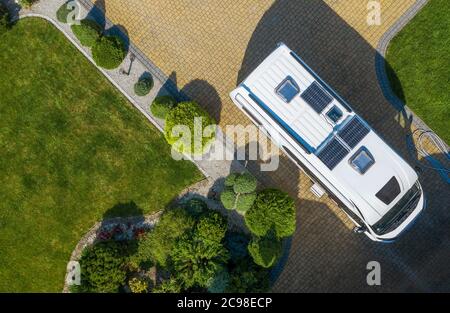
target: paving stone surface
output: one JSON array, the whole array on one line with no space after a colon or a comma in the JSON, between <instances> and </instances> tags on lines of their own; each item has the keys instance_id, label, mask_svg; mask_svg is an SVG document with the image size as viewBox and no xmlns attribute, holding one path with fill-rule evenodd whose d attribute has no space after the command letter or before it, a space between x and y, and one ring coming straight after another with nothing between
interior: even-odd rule
<instances>
[{"instance_id":1,"label":"paving stone surface","mask_svg":"<svg viewBox=\"0 0 450 313\"><path fill-rule=\"evenodd\" d=\"M250 121L233 105L228 95L276 46L277 42L284 42L301 56L314 70L353 106L389 144L414 166L417 157L407 152L406 137L412 133L416 126L406 121L403 114L395 109L384 97L378 83L375 67L376 47L383 34L414 4L414 0L381 0L381 25L367 25L368 6L375 1L355 0L302 1L288 0L226 0L177 0L173 1L151 0L98 0L95 4L102 8L111 20L126 29L131 40L190 97L196 100L214 116L222 127L231 124L249 125ZM428 198L428 208L412 228L393 244L374 243L362 235L356 235L351 232L352 224L331 199L325 196L318 200L308 191L311 184L308 178L283 155L277 172L259 172L257 162L249 162L248 167L267 186L276 186L290 193L297 201L298 228L292 239L290 254L283 271L274 285L273 292L331 291L371 292L392 291L450 291L450 235L450 206L449 185L445 184L436 172L425 170L419 177ZM380 261L382 273L382 285L373 287L366 284L366 266L369 261Z\"/></svg>"}]
</instances>

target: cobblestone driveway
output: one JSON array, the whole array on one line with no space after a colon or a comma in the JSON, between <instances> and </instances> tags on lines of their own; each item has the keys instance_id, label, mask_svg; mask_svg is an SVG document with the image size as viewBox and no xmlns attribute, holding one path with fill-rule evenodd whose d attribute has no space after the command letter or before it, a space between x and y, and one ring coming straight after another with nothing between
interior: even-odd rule
<instances>
[{"instance_id":1,"label":"cobblestone driveway","mask_svg":"<svg viewBox=\"0 0 450 313\"><path fill-rule=\"evenodd\" d=\"M132 41L167 74L172 78L185 93L199 102L224 125L231 124L250 124L245 116L231 103L228 94L281 40L299 54L316 72L345 98L394 148L414 165L414 159L408 154L405 139L414 129L385 99L378 85L375 69L376 46L382 35L414 4L414 0L382 0L382 26L368 26L366 22L368 0L356 0L303 1L297 0L178 0L174 1L152 0L102 0L97 3L112 21L125 27ZM292 247L284 269L272 289L277 292L323 291L450 291L450 225L449 190L436 173L426 171L420 177L429 201L428 208L416 225L396 243L387 245L374 243L365 237L351 233L351 224L328 197L318 200L309 192L310 182L289 160L282 158L280 168L274 173L255 173L267 185L276 185L296 196L298 204L298 229L292 240ZM369 287L366 283L366 264L373 259L382 265L382 287Z\"/></svg>"}]
</instances>

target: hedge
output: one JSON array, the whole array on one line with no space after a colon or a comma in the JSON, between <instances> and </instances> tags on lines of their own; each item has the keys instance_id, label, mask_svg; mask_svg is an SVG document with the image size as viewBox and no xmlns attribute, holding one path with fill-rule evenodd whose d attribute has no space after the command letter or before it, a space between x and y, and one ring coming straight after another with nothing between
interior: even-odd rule
<instances>
[{"instance_id":1,"label":"hedge","mask_svg":"<svg viewBox=\"0 0 450 313\"><path fill-rule=\"evenodd\" d=\"M239 194L237 198L236 205L236 210L242 214L246 214L246 213L252 206L256 198L256 193L250 193L248 194Z\"/></svg>"},{"instance_id":2,"label":"hedge","mask_svg":"<svg viewBox=\"0 0 450 313\"><path fill-rule=\"evenodd\" d=\"M256 264L266 268L272 267L276 262L281 255L282 251L282 244L280 240L278 240L272 236L260 238L253 238L248 246L248 250L253 259Z\"/></svg>"},{"instance_id":3,"label":"hedge","mask_svg":"<svg viewBox=\"0 0 450 313\"><path fill-rule=\"evenodd\" d=\"M173 96L167 95L163 96L160 96L156 97L152 104L150 108L153 115L158 118L163 119L165 119L168 113L175 107L177 103L176 99Z\"/></svg>"},{"instance_id":4,"label":"hedge","mask_svg":"<svg viewBox=\"0 0 450 313\"><path fill-rule=\"evenodd\" d=\"M153 79L150 75L149 77L143 77L138 80L135 84L134 87L134 91L136 95L141 96L145 96L150 92L153 87L154 83Z\"/></svg>"},{"instance_id":5,"label":"hedge","mask_svg":"<svg viewBox=\"0 0 450 313\"><path fill-rule=\"evenodd\" d=\"M92 20L88 19L83 19L85 20L81 20L79 25L75 24L71 25L71 28L74 34L78 39L82 45L87 47L91 47L100 39L101 33L101 26L96 22Z\"/></svg>"},{"instance_id":6,"label":"hedge","mask_svg":"<svg viewBox=\"0 0 450 313\"><path fill-rule=\"evenodd\" d=\"M181 153L192 154L197 155L205 153L215 138L215 122L197 103L192 101L193 102L181 102L167 114L165 128L165 137L168 143L177 151ZM195 136L195 130L199 129L203 133L208 126L212 126L214 131L206 136L202 135L201 138ZM173 134L172 131L177 126L182 126L187 127L191 134L186 134L182 132L179 134ZM200 121L196 118L201 118L201 124L194 127L195 123ZM189 135L189 137L181 137L184 135ZM200 144L195 144L198 139Z\"/></svg>"},{"instance_id":7,"label":"hedge","mask_svg":"<svg viewBox=\"0 0 450 313\"><path fill-rule=\"evenodd\" d=\"M234 209L238 211L239 213L244 214L251 208L256 198L255 191L257 187L257 181L249 172L245 172L241 174L236 173L232 173L228 176L226 178L224 183L225 187L224 191L221 193L220 198L222 203L225 208L230 210Z\"/></svg>"},{"instance_id":8,"label":"hedge","mask_svg":"<svg viewBox=\"0 0 450 313\"><path fill-rule=\"evenodd\" d=\"M93 58L97 65L103 68L108 69L114 69L118 67L123 61L126 55L126 51L125 44L121 38L117 36L103 36L94 44L92 48L92 52Z\"/></svg>"},{"instance_id":9,"label":"hedge","mask_svg":"<svg viewBox=\"0 0 450 313\"><path fill-rule=\"evenodd\" d=\"M280 238L289 236L294 233L296 225L296 215L294 201L285 193L279 190L273 189L267 189L258 193L255 202L245 215L245 222L250 231L256 235L261 237L266 235L270 230L274 230L276 237Z\"/></svg>"},{"instance_id":10,"label":"hedge","mask_svg":"<svg viewBox=\"0 0 450 313\"><path fill-rule=\"evenodd\" d=\"M237 193L250 193L255 191L257 186L257 181L250 173L246 172L245 172L235 178L235 182L233 186L234 191Z\"/></svg>"}]
</instances>

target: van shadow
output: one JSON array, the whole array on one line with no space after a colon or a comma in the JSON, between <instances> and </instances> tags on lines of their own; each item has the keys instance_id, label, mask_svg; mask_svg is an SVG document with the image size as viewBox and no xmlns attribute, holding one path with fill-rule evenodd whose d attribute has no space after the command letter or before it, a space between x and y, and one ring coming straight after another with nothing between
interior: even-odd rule
<instances>
[{"instance_id":1,"label":"van shadow","mask_svg":"<svg viewBox=\"0 0 450 313\"><path fill-rule=\"evenodd\" d=\"M351 230L336 224L336 217L327 206L336 207L333 203L326 205L321 202L306 200L308 191L297 189L300 184L299 172L289 159L281 156L279 169L273 173L260 173L258 162L248 162L247 167L256 176L267 185L279 186L294 196L302 194L298 202L298 227L292 241L293 250L284 271L275 285L275 290L291 291L314 290L354 291L367 289L365 278L367 261L382 260L385 282L378 290L389 291L410 288L414 290L434 290L443 284L450 290L449 283L436 273L448 267L441 259L442 255L450 256L450 252L443 245L443 240L448 242L450 236L444 230L450 227L448 208L449 199L448 186L439 179L439 175L432 171L425 171L419 176L426 193L437 197L429 198L429 213L425 212L412 228L394 244L386 245L372 242L364 236L352 235ZM402 108L396 108L386 100L377 79L375 60L382 57L366 40L339 16L324 1L299 1L277 0L262 17L250 39L238 76L238 85L276 48L278 42L283 42L303 59L317 74L350 103L354 110L364 118L388 144L414 166L418 158L416 154L409 151L405 140L412 131L411 121ZM400 100L404 99L401 83L387 63L386 68ZM360 268L359 275L352 280L348 278L354 268ZM299 264L305 264L305 273L312 273L308 277L298 268ZM305 260L305 250L316 257ZM313 247L319 247L322 254L316 252ZM317 268L315 274L307 268ZM433 262L434 268L428 268ZM423 284L415 284L420 280Z\"/></svg>"}]
</instances>

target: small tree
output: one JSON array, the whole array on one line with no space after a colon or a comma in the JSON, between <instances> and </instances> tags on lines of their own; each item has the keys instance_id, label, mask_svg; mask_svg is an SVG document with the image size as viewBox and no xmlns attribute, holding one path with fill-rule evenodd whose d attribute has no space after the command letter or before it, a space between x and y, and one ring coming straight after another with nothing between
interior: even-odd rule
<instances>
[{"instance_id":1,"label":"small tree","mask_svg":"<svg viewBox=\"0 0 450 313\"><path fill-rule=\"evenodd\" d=\"M153 88L154 82L152 77L150 76L146 76L148 77L142 77L135 83L134 88L135 94L142 97L147 95L151 90Z\"/></svg>"},{"instance_id":2,"label":"small tree","mask_svg":"<svg viewBox=\"0 0 450 313\"><path fill-rule=\"evenodd\" d=\"M114 241L108 241L104 242L101 242L85 250L80 260L81 272L81 281L84 291L95 292L118 292L120 287L125 284L126 275L126 271L124 267L125 253L126 249L125 246Z\"/></svg>"},{"instance_id":3,"label":"small tree","mask_svg":"<svg viewBox=\"0 0 450 313\"><path fill-rule=\"evenodd\" d=\"M262 238L253 238L248 247L249 252L253 259L255 263L265 268L268 268L273 266L281 255L282 251L282 246L281 241L277 239L273 236L267 236Z\"/></svg>"},{"instance_id":4,"label":"small tree","mask_svg":"<svg viewBox=\"0 0 450 313\"><path fill-rule=\"evenodd\" d=\"M177 151L182 153L198 155L204 153L213 141L215 137L215 121L195 102L181 102L166 115L165 133L165 137L168 143ZM184 129L178 128L173 132L174 128L181 126L188 129L190 134L183 133ZM208 134L205 134L206 127L207 128L212 131ZM176 132L182 130L181 134L176 134ZM180 137L184 135L186 137Z\"/></svg>"},{"instance_id":5,"label":"small tree","mask_svg":"<svg viewBox=\"0 0 450 313\"><path fill-rule=\"evenodd\" d=\"M216 212L211 212L201 217L200 218L197 223L194 230L194 237L199 240L207 242L211 241L220 243L224 239L227 228L227 223L223 216Z\"/></svg>"},{"instance_id":6,"label":"small tree","mask_svg":"<svg viewBox=\"0 0 450 313\"><path fill-rule=\"evenodd\" d=\"M138 262L143 263L153 259L159 266L163 267L167 266L169 256L177 239L189 229L193 228L195 221L183 208L177 208L168 211L162 215L160 221L156 224L155 228L140 240L138 248Z\"/></svg>"},{"instance_id":7,"label":"small tree","mask_svg":"<svg viewBox=\"0 0 450 313\"><path fill-rule=\"evenodd\" d=\"M94 44L92 48L92 52L93 58L97 65L103 68L108 69L114 69L118 67L123 61L126 55L126 50L125 45L123 41L120 37L116 36L103 36Z\"/></svg>"},{"instance_id":8,"label":"small tree","mask_svg":"<svg viewBox=\"0 0 450 313\"><path fill-rule=\"evenodd\" d=\"M168 113L175 107L177 103L176 99L173 96L167 95L163 96L160 96L156 97L152 104L150 108L153 115L158 118L163 119L165 119Z\"/></svg>"},{"instance_id":9,"label":"small tree","mask_svg":"<svg viewBox=\"0 0 450 313\"><path fill-rule=\"evenodd\" d=\"M214 241L207 241L195 236L195 232L193 233L183 235L177 242L172 251L172 255L173 271L182 282L184 287L189 288L195 286L206 287L212 278L225 268L224 266L229 257L228 252L221 243Z\"/></svg>"},{"instance_id":10,"label":"small tree","mask_svg":"<svg viewBox=\"0 0 450 313\"><path fill-rule=\"evenodd\" d=\"M208 281L207 286L208 292L213 293L221 293L225 292L225 291L228 286L230 278L228 271L224 269L218 273Z\"/></svg>"},{"instance_id":11,"label":"small tree","mask_svg":"<svg viewBox=\"0 0 450 313\"><path fill-rule=\"evenodd\" d=\"M87 47L91 47L99 40L101 33L101 26L96 22L90 19L81 20L79 25L75 24L71 25L71 29L82 45Z\"/></svg>"},{"instance_id":12,"label":"small tree","mask_svg":"<svg viewBox=\"0 0 450 313\"><path fill-rule=\"evenodd\" d=\"M132 293L147 293L149 288L149 284L148 280L136 277L132 278L131 278L128 283L130 289Z\"/></svg>"},{"instance_id":13,"label":"small tree","mask_svg":"<svg viewBox=\"0 0 450 313\"><path fill-rule=\"evenodd\" d=\"M296 218L294 201L285 193L279 190L273 189L265 189L258 194L254 203L250 210L245 214L245 222L251 232L257 236L262 237L268 234L273 229L277 238L287 237L294 233L296 225Z\"/></svg>"},{"instance_id":14,"label":"small tree","mask_svg":"<svg viewBox=\"0 0 450 313\"><path fill-rule=\"evenodd\" d=\"M240 213L245 214L251 207L256 199L256 195L255 191L257 186L257 181L249 172L245 172L241 174L234 173L230 174L225 180L225 188L220 197L221 201L225 208L230 210L235 209Z\"/></svg>"}]
</instances>

